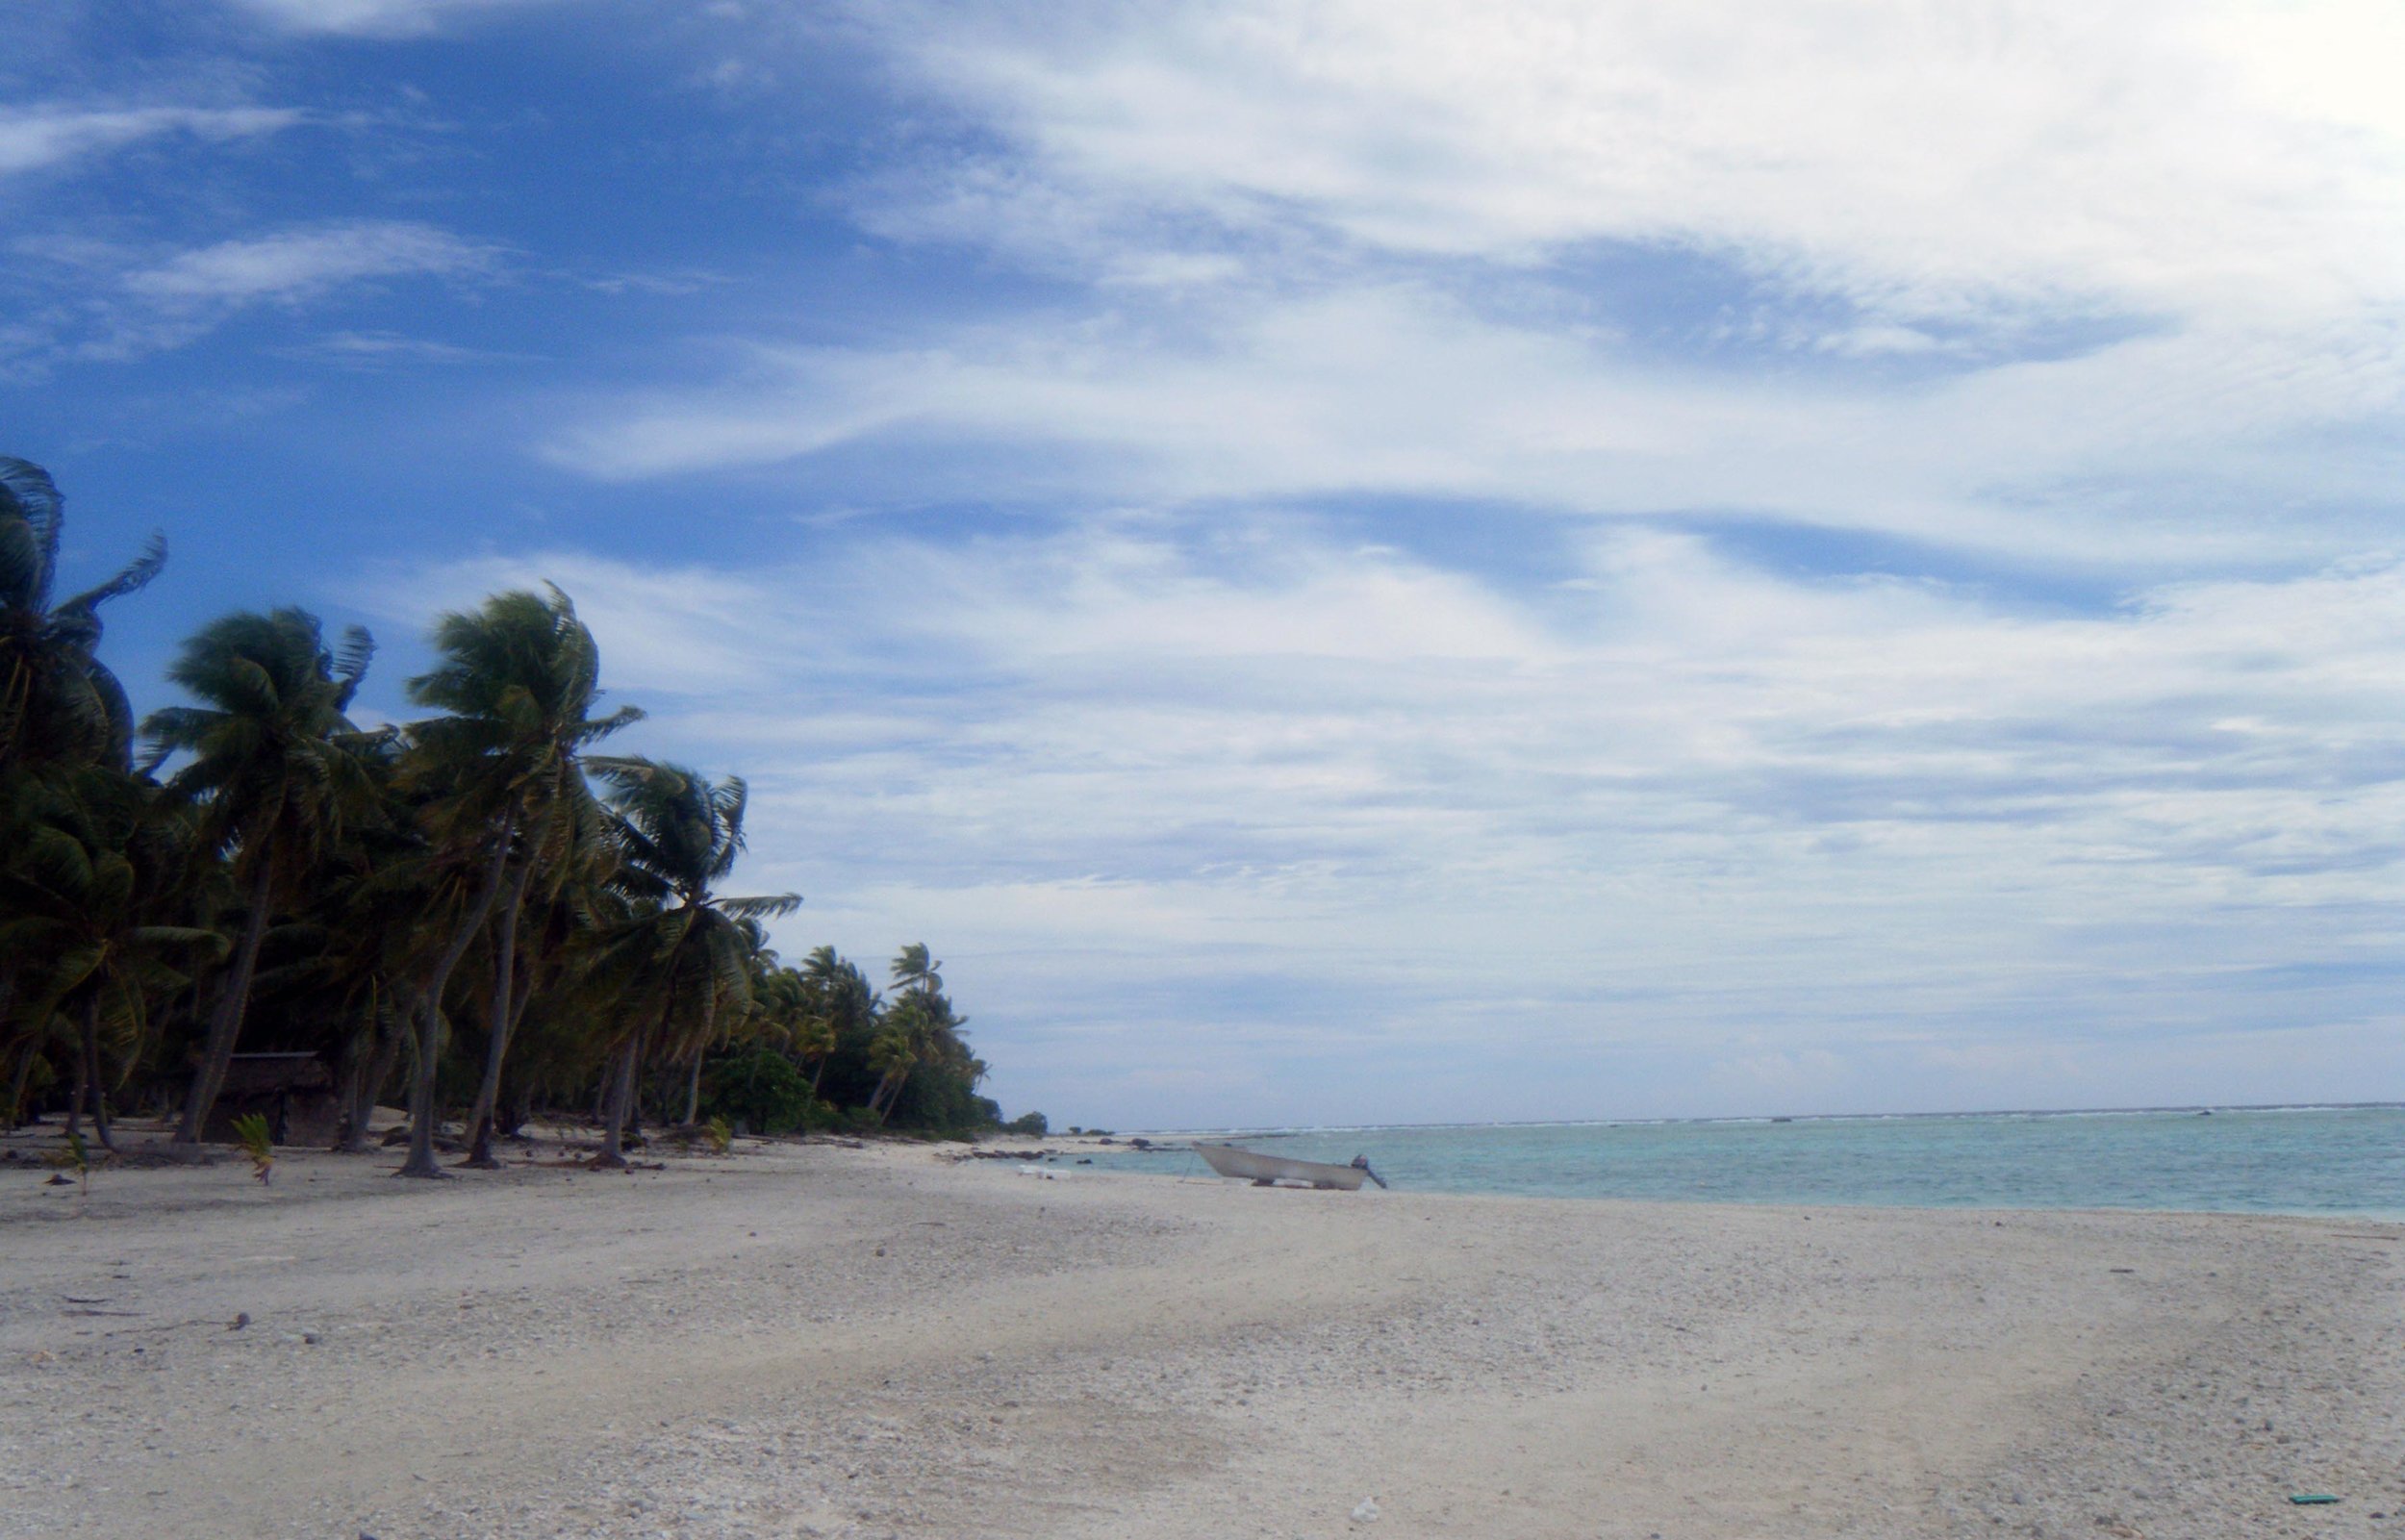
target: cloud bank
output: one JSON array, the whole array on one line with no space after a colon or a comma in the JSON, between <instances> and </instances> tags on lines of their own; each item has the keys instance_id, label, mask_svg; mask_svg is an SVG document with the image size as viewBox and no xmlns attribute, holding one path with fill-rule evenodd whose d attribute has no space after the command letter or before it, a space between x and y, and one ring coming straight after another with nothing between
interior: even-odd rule
<instances>
[{"instance_id":1,"label":"cloud bank","mask_svg":"<svg viewBox=\"0 0 2405 1540\"><path fill-rule=\"evenodd\" d=\"M1580 552L1578 580L1534 597L1282 519L1194 538L1139 522L967 543L863 541L835 568L768 572L645 572L567 551L429 572L406 592L421 608L546 574L577 593L627 694L654 710L650 732L753 770L758 882L815 895L793 932L879 956L893 937L929 931L1013 1038L1015 1086L1061 1085L1131 1116L1342 1117L1322 1075L1281 1091L1271 1069L1303 1047L1380 1055L1381 1095L1344 1097L1354 1116L1443 1116L1465 1054L1521 1065L1557 1053L1587 1070L1527 1095L1525 1116L1592 1115L1600 1063L1617 1056L1691 1060L1716 1077L1709 1089L1618 1088L1613 1110L1756 1110L1796 1102L1870 1109L1899 1087L1961 1103L2113 1094L2113 1078L2168 1036L2367 1031L2396 973L2381 914L2399 875L2387 834L2405 814L2405 571L2389 562L2284 580L2169 584L2105 617L2018 618L1941 585L1866 580L1804 591L1676 534L1600 533ZM1160 1065L1253 1052L1264 1068L1209 1095L1148 1083ZM1741 1066L1812 1054L1813 1084L1753 1083ZM2299 970L2327 974L2322 998L2268 986Z\"/></svg>"}]
</instances>

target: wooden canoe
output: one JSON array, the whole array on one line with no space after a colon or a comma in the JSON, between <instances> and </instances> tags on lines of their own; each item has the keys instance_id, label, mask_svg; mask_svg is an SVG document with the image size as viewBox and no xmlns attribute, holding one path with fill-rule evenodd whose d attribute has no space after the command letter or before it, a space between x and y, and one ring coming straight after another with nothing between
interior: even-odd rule
<instances>
[{"instance_id":1,"label":"wooden canoe","mask_svg":"<svg viewBox=\"0 0 2405 1540\"><path fill-rule=\"evenodd\" d=\"M1229 1145L1197 1144L1194 1148L1214 1172L1228 1177L1250 1180L1258 1185L1295 1185L1332 1190L1358 1191L1368 1172L1362 1167L1299 1160L1257 1153Z\"/></svg>"}]
</instances>

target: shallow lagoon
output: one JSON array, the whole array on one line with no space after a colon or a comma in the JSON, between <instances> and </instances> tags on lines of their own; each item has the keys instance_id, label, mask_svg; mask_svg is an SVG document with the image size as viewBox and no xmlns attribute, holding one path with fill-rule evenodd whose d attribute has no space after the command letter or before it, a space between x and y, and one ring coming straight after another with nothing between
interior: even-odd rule
<instances>
[{"instance_id":1,"label":"shallow lagoon","mask_svg":"<svg viewBox=\"0 0 2405 1540\"><path fill-rule=\"evenodd\" d=\"M1361 1152L1398 1188L1456 1193L1731 1202L1946 1207L2126 1208L2405 1216L2405 1105L2341 1107L1987 1114L1609 1123L1380 1127L1247 1132L1226 1136L1269 1152L1340 1163ZM1169 1174L1201 1173L1200 1161L1184 1150L1170 1154L1099 1153L1097 1166Z\"/></svg>"}]
</instances>

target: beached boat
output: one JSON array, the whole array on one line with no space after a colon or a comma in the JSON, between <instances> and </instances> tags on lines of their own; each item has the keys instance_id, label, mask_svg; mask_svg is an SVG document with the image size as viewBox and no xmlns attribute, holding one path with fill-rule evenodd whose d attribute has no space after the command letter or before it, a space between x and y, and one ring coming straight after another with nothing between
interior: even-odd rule
<instances>
[{"instance_id":1,"label":"beached boat","mask_svg":"<svg viewBox=\"0 0 2405 1540\"><path fill-rule=\"evenodd\" d=\"M1251 1180L1256 1185L1302 1185L1315 1188L1351 1191L1359 1189L1365 1177L1376 1179L1365 1160L1353 1165L1313 1162L1262 1154L1228 1145L1198 1144L1193 1147L1213 1171L1226 1177Z\"/></svg>"}]
</instances>

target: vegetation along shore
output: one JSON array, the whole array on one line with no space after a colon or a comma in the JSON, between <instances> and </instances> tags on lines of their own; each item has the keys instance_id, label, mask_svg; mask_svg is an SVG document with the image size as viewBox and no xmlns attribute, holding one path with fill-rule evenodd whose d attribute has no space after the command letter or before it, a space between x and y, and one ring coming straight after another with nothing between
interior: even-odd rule
<instances>
[{"instance_id":1,"label":"vegetation along shore","mask_svg":"<svg viewBox=\"0 0 2405 1540\"><path fill-rule=\"evenodd\" d=\"M1000 1109L975 1092L985 1072L926 945L901 946L882 984L825 946L794 965L770 947L763 922L796 911L800 896L727 894L745 848L746 784L664 760L601 751L642 710L605 704L600 655L566 593L509 591L434 623L435 666L406 684L418 719L368 725L353 715L375 644L358 627L332 639L300 608L225 615L185 641L167 674L187 698L139 717L101 652L104 612L157 578L167 558L159 540L95 588L61 592L64 500L38 466L0 457L0 1098L6 1127L42 1108L62 1110L73 1160L119 1154L118 1115L131 1108L173 1119L161 1152L189 1155L248 1115L278 1142L314 1127L342 1150L365 1149L378 1098L405 1085L409 1116L404 1176L442 1176L445 1144L479 1168L540 1109L588 1112L598 1165L623 1166L628 1137L658 1122L712 1137L847 1127L955 1134L999 1125Z\"/></svg>"}]
</instances>

